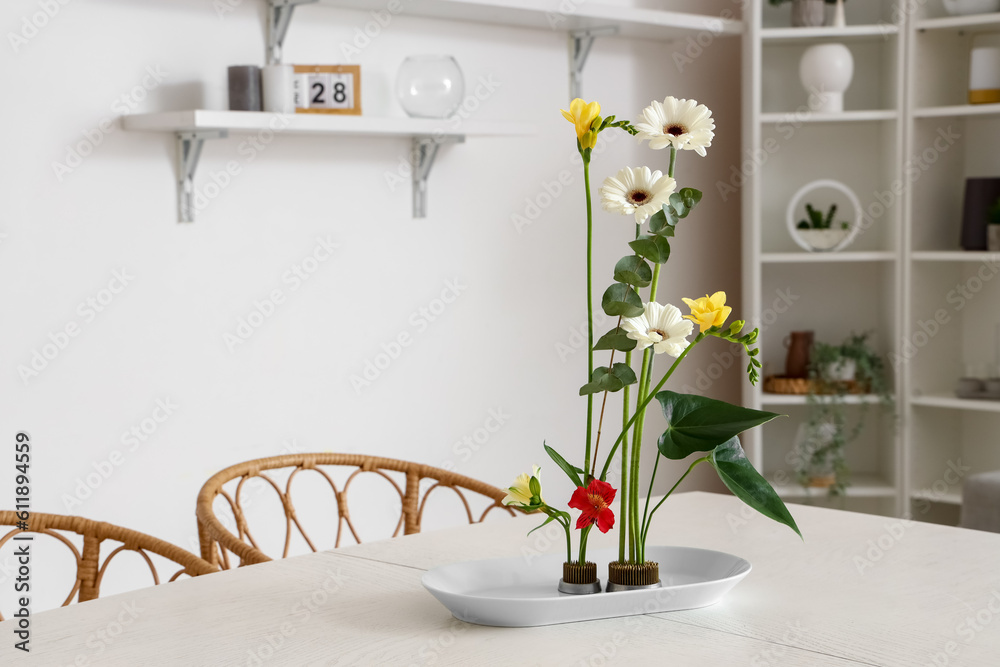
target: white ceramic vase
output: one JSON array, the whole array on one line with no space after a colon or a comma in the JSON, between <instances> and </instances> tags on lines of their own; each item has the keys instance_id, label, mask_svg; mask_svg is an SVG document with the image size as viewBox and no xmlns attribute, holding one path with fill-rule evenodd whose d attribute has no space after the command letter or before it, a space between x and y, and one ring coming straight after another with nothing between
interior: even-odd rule
<instances>
[{"instance_id":1,"label":"white ceramic vase","mask_svg":"<svg viewBox=\"0 0 1000 667\"><path fill-rule=\"evenodd\" d=\"M844 0L837 0L837 1L834 7L832 22L833 27L847 27Z\"/></svg>"},{"instance_id":2,"label":"white ceramic vase","mask_svg":"<svg viewBox=\"0 0 1000 667\"><path fill-rule=\"evenodd\" d=\"M1000 11L1000 0L943 0L944 6L947 12L952 15L969 15L995 12Z\"/></svg>"},{"instance_id":3,"label":"white ceramic vase","mask_svg":"<svg viewBox=\"0 0 1000 667\"><path fill-rule=\"evenodd\" d=\"M974 35L970 56L970 78L968 100L970 104L1000 103L1000 32Z\"/></svg>"},{"instance_id":4,"label":"white ceramic vase","mask_svg":"<svg viewBox=\"0 0 1000 667\"><path fill-rule=\"evenodd\" d=\"M854 60L850 50L844 44L831 43L813 45L805 51L800 62L800 79L809 96L809 106L814 112L839 113L844 110L844 93L850 85L854 75Z\"/></svg>"}]
</instances>

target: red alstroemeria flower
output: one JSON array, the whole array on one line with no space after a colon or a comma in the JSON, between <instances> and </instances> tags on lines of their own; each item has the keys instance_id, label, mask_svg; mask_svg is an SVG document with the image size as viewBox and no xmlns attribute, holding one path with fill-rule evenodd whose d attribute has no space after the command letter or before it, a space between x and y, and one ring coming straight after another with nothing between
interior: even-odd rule
<instances>
[{"instance_id":1,"label":"red alstroemeria flower","mask_svg":"<svg viewBox=\"0 0 1000 667\"><path fill-rule=\"evenodd\" d=\"M602 533L606 533L614 527L615 516L610 506L616 495L616 491L609 483L594 479L587 488L579 487L575 490L568 504L572 509L579 509L582 513L576 524L576 529L582 529L596 523L598 528Z\"/></svg>"}]
</instances>

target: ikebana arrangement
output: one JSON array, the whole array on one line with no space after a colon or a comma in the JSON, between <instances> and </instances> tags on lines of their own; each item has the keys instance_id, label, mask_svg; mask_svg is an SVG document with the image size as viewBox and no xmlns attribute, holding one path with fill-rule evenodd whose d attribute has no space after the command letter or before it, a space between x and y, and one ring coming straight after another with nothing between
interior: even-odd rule
<instances>
[{"instance_id":1,"label":"ikebana arrangement","mask_svg":"<svg viewBox=\"0 0 1000 667\"><path fill-rule=\"evenodd\" d=\"M575 126L577 147L583 163L587 218L587 268L588 356L587 382L578 391L587 400L587 420L582 462L578 466L546 444L544 450L576 487L566 506L580 512L574 524L572 514L544 500L539 467L516 478L503 504L548 516L540 527L556 521L566 533L566 559L558 591L571 594L597 593L602 590L595 563L587 561L587 540L594 525L604 534L617 526L619 534L618 560L609 564L607 591L660 587L659 564L646 560L646 545L653 516L696 466L707 462L735 496L760 513L801 533L778 494L747 460L737 435L780 416L697 395L662 390L691 349L708 338L743 347L749 359L746 369L751 383L759 381L758 329L743 334L744 321L727 322L731 313L724 292L684 301L691 313L683 316L678 306L656 302L661 269L671 257L671 239L700 201L703 193L693 188L677 188L675 169L679 153L690 150L704 157L714 138L715 125L710 109L694 101L671 97L650 103L636 123L602 116L600 104L576 99L561 114ZM626 131L655 150L670 149L667 174L645 167L627 167L606 178L600 189L602 209L634 218L635 226L627 254L613 266L613 282L604 293L600 304L607 315L618 318L616 327L594 340L593 293L593 210L590 177L591 158L601 131ZM656 457L644 500L640 495L640 464L642 460L646 411L655 399L668 424L656 442ZM660 459L682 460L701 452L662 499L649 507ZM600 454L608 394L620 393L623 403L621 430L613 440L606 436L603 463ZM608 483L608 474L616 463L621 472L619 490ZM597 352L609 352L608 365L594 367ZM664 372L660 367L662 354L673 360ZM577 555L573 549L573 528L579 531ZM600 412L595 424L595 397L600 397ZM640 293L648 289L645 301Z\"/></svg>"}]
</instances>

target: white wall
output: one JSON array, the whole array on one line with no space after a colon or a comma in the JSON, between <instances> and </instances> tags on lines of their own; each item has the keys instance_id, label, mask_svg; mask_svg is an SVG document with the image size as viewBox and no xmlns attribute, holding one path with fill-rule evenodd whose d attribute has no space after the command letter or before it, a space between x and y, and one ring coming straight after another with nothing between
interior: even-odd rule
<instances>
[{"instance_id":1,"label":"white wall","mask_svg":"<svg viewBox=\"0 0 1000 667\"><path fill-rule=\"evenodd\" d=\"M3 49L5 153L0 224L0 354L0 433L12 443L1 460L11 467L14 432L27 429L34 438L33 494L35 511L77 514L129 526L195 549L194 497L210 474L235 462L296 449L369 453L445 465L500 486L535 461L547 467L550 500L569 493L540 448L543 438L568 454L583 443L585 403L575 392L585 379L583 349L561 360L558 345L573 345L572 331L585 323L583 178L576 164L571 128L557 112L567 104L566 34L397 17L361 54L366 115L401 116L390 92L395 70L406 54L451 52L462 65L471 91L481 76L501 84L469 117L534 122L540 132L526 139L476 139L441 152L431 180L428 219L411 220L409 184L390 190L386 182L410 149L407 141L280 136L248 163L243 135L207 143L197 178L201 189L233 159L243 170L189 225L176 224L172 136L124 132L115 124L77 168L58 177L53 165L108 120L153 67L166 77L133 111L225 107L226 66L263 61L262 3L245 0L221 18L210 0L77 0L65 5L28 43ZM716 111L718 138L707 159L685 152L678 167L681 182L706 191L705 202L679 233L660 293L671 302L725 288L739 306L738 194L721 201L715 181L727 180L739 154L739 41L715 42L680 73L670 55L679 45L606 39L595 45L586 73L585 98L602 100L606 112L633 118L648 101L668 94L697 98ZM286 43L286 63L342 63L341 47L370 16L323 7L300 7ZM630 222L598 212L595 292L599 298L633 230ZM623 136L594 162L595 185L625 164L665 168L666 152L653 153ZM247 341L230 352L223 338L276 288L287 298ZM567 168L574 184L519 233L510 220ZM414 340L370 385L357 392L350 379L403 331ZM17 368L73 322L81 329L35 378L22 379ZM317 238L330 239L340 246L298 290L282 276L314 251ZM492 409L509 415L502 428L471 456L454 445L484 425ZM152 416L158 400L177 407L146 441L131 449L123 434ZM117 450L121 463L88 497L67 507L66 499ZM100 296L118 270L128 272L129 282L91 321L83 301ZM21 30L23 18L38 12L37 0L4 2L3 33ZM452 280L462 284L461 295L431 323L415 323ZM708 393L736 401L741 374L732 368ZM703 349L678 373L676 387L693 380L715 350ZM11 475L0 474L0 507L12 504ZM703 10L719 12L736 4L719 2ZM690 487L712 485L704 476Z\"/></svg>"}]
</instances>

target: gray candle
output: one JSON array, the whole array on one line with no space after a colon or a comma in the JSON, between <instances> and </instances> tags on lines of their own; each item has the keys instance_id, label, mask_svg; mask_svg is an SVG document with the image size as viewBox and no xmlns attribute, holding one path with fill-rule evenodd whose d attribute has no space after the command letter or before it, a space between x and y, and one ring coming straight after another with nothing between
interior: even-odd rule
<instances>
[{"instance_id":1,"label":"gray candle","mask_svg":"<svg viewBox=\"0 0 1000 667\"><path fill-rule=\"evenodd\" d=\"M252 65L242 65L240 66L229 66L228 74L229 109L235 111L262 111L261 78L260 68Z\"/></svg>"}]
</instances>

